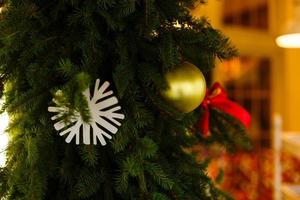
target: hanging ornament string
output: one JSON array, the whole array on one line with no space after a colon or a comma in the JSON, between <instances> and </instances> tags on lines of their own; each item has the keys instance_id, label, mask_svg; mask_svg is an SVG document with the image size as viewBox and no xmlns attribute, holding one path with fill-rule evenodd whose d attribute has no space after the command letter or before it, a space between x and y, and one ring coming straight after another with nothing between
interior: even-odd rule
<instances>
[{"instance_id":1,"label":"hanging ornament string","mask_svg":"<svg viewBox=\"0 0 300 200\"><path fill-rule=\"evenodd\" d=\"M250 124L251 118L250 114L242 107L236 103L228 99L227 95L225 91L219 83L214 83L211 89L207 91L205 98L201 105L201 106L204 110L203 117L199 120L198 124L199 128L204 136L208 136L209 132L210 122L209 124L210 113L210 109L214 108L226 113L230 115L240 121L244 126L248 128Z\"/></svg>"}]
</instances>

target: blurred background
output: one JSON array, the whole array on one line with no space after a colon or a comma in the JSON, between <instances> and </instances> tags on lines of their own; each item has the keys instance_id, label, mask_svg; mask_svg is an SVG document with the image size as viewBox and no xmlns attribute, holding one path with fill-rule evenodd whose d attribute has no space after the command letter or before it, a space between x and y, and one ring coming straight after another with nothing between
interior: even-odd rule
<instances>
[{"instance_id":1,"label":"blurred background","mask_svg":"<svg viewBox=\"0 0 300 200\"><path fill-rule=\"evenodd\" d=\"M238 200L300 200L300 48L281 48L276 42L276 38L286 32L300 33L300 0L201 0L190 9L195 18L207 17L213 27L217 28L230 38L232 42L239 50L240 56L228 61L218 62L216 67L208 79L209 83L219 82L225 87L230 98L240 104L249 111L252 117L252 121L249 133L253 141L253 150L249 152L241 151L231 154L217 146L208 150L201 147L195 147L194 151L199 153L199 160L204 160L205 156L213 158L209 165L209 175L217 181L220 187L232 195ZM4 130L9 119L5 112L0 118L0 133ZM0 147L5 146L8 140L7 135L0 134ZM0 167L5 162L3 149L0 148ZM289 46L296 45L300 40L296 38ZM207 3L201 5L201 1Z\"/></svg>"},{"instance_id":2,"label":"blurred background","mask_svg":"<svg viewBox=\"0 0 300 200\"><path fill-rule=\"evenodd\" d=\"M206 4L197 4L190 10L195 17L207 17L213 26L219 29L230 38L233 44L238 48L240 56L231 60L219 63L211 76L212 82L218 81L225 86L230 98L238 102L246 108L252 115L252 123L249 133L254 143L254 149L250 152L239 152L231 155L217 148L213 148L207 153L216 157L209 167L209 172L212 177L220 180L220 187L233 194L237 200L300 199L300 65L300 48L281 48L275 42L277 37L288 30L291 23L296 23L300 15L300 1L288 0L208 0ZM292 44L296 44L300 39L296 39ZM298 24L300 34L300 20Z\"/></svg>"}]
</instances>

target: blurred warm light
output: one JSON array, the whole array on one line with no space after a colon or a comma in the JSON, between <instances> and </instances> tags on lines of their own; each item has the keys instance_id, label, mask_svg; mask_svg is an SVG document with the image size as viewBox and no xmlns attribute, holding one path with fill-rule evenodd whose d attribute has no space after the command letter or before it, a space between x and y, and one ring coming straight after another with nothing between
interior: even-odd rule
<instances>
[{"instance_id":1,"label":"blurred warm light","mask_svg":"<svg viewBox=\"0 0 300 200\"><path fill-rule=\"evenodd\" d=\"M300 48L300 33L295 33L291 34L287 34L277 37L276 42L278 46L285 48Z\"/></svg>"},{"instance_id":2,"label":"blurred warm light","mask_svg":"<svg viewBox=\"0 0 300 200\"><path fill-rule=\"evenodd\" d=\"M242 74L242 69L241 65L240 58L234 58L228 61L225 61L223 64L223 72L225 76L224 77L224 81L233 80L239 79Z\"/></svg>"},{"instance_id":3,"label":"blurred warm light","mask_svg":"<svg viewBox=\"0 0 300 200\"><path fill-rule=\"evenodd\" d=\"M5 151L7 147L9 138L8 139L8 135L5 132L5 131L7 127L9 122L9 118L7 113L5 112L0 115L0 167L4 166L6 161L6 155Z\"/></svg>"},{"instance_id":4,"label":"blurred warm light","mask_svg":"<svg viewBox=\"0 0 300 200\"><path fill-rule=\"evenodd\" d=\"M286 28L285 29L283 34L276 38L276 42L278 46L285 48L300 48L300 26L299 28L300 20L300 0L295 0L294 3L294 16L288 23Z\"/></svg>"}]
</instances>

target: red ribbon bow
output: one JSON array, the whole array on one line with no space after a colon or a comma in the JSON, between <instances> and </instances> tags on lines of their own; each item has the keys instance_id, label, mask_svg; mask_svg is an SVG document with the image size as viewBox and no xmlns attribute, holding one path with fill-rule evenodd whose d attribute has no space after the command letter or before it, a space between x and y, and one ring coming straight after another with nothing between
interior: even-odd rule
<instances>
[{"instance_id":1,"label":"red ribbon bow","mask_svg":"<svg viewBox=\"0 0 300 200\"><path fill-rule=\"evenodd\" d=\"M211 89L206 92L206 96L201 105L201 106L204 110L204 113L201 120L200 120L198 125L204 136L208 136L209 132L209 124L210 108L215 108L224 112L232 116L240 121L244 126L248 128L250 124L251 118L250 114L242 107L236 103L228 99L227 95L225 91L219 83L214 83Z\"/></svg>"}]
</instances>

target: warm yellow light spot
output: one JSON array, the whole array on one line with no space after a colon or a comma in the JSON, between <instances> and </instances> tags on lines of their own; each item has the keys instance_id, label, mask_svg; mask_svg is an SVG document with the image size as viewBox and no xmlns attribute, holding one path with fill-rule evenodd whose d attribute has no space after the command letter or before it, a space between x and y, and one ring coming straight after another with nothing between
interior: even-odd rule
<instances>
[{"instance_id":1,"label":"warm yellow light spot","mask_svg":"<svg viewBox=\"0 0 300 200\"><path fill-rule=\"evenodd\" d=\"M277 37L276 42L278 46L285 48L300 48L300 33L296 33L292 34L287 34Z\"/></svg>"},{"instance_id":2,"label":"warm yellow light spot","mask_svg":"<svg viewBox=\"0 0 300 200\"><path fill-rule=\"evenodd\" d=\"M6 159L6 155L5 151L7 147L9 138L8 139L8 135L5 132L5 131L7 127L9 122L9 118L7 113L5 111L4 113L0 115L0 167L5 165Z\"/></svg>"},{"instance_id":3,"label":"warm yellow light spot","mask_svg":"<svg viewBox=\"0 0 300 200\"><path fill-rule=\"evenodd\" d=\"M199 86L200 88L201 86L202 90L205 90L205 84L203 84L203 81L199 81L195 80L196 81L189 81L191 82L185 81L179 82L175 82L170 85L170 89L168 92L168 96L173 99L179 99L183 97L183 96L188 97L195 97L195 92L196 94L199 90Z\"/></svg>"}]
</instances>

